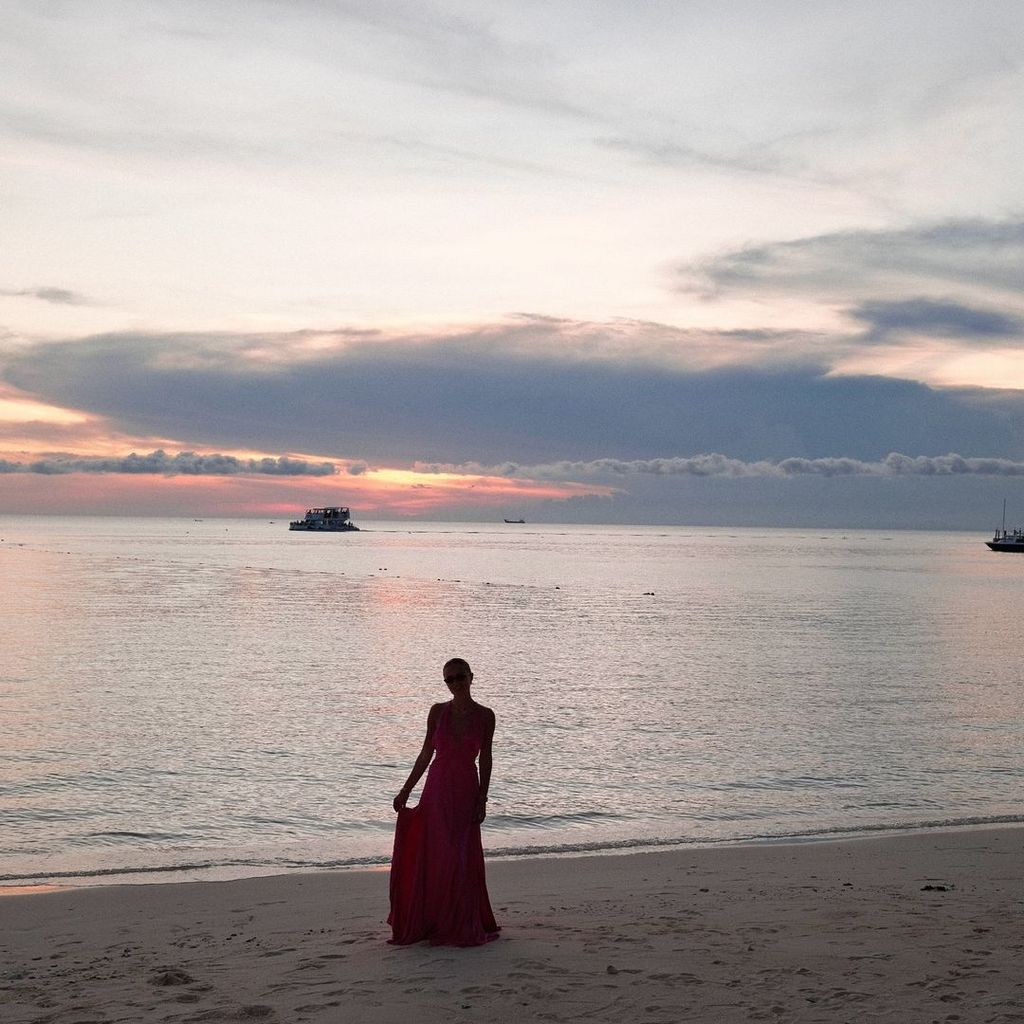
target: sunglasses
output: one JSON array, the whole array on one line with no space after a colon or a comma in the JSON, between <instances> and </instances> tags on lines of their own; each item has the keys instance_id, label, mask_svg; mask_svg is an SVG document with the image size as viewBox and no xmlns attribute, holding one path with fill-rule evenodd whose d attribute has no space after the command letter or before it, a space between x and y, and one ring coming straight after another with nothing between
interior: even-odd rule
<instances>
[{"instance_id":1,"label":"sunglasses","mask_svg":"<svg viewBox=\"0 0 1024 1024\"><path fill-rule=\"evenodd\" d=\"M467 679L469 674L464 671L459 671L461 672L454 673L444 676L445 683L460 681Z\"/></svg>"}]
</instances>

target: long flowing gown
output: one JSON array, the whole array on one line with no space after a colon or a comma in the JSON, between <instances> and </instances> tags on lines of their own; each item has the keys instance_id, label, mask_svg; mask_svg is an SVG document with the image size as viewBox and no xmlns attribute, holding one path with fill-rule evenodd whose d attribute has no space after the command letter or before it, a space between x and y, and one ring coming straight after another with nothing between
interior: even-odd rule
<instances>
[{"instance_id":1,"label":"long flowing gown","mask_svg":"<svg viewBox=\"0 0 1024 1024\"><path fill-rule=\"evenodd\" d=\"M388 920L393 932L392 944L409 944L428 938L433 945L474 946L499 938L486 887L480 824L473 819L479 790L476 760L482 745L483 723L480 713L470 717L461 736L454 733L450 702L444 706L435 725L433 739L435 753L417 806L398 812L390 879L391 911Z\"/></svg>"}]
</instances>

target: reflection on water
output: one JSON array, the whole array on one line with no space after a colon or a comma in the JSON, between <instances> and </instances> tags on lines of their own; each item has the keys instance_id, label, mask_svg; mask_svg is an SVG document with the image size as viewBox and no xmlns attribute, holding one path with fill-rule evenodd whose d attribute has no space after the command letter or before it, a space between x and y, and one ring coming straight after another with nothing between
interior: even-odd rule
<instances>
[{"instance_id":1,"label":"reflection on water","mask_svg":"<svg viewBox=\"0 0 1024 1024\"><path fill-rule=\"evenodd\" d=\"M472 660L477 698L497 711L496 764L487 841L491 848L613 844L661 838L702 840L1021 814L1022 717L1014 631L1005 625L1024 588L1024 559L987 552L979 538L961 534L699 529L389 525L341 536L306 535L254 521L5 518L0 527L0 581L9 637L0 654L0 877L205 863L243 874L252 866L377 861L388 856L392 800L418 749L430 702L446 698L440 665L455 653Z\"/></svg>"}]
</instances>

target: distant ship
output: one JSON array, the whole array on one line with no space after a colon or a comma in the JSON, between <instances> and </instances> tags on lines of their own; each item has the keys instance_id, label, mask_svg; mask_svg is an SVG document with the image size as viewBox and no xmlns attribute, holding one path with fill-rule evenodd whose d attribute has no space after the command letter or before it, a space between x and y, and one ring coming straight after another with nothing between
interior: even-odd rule
<instances>
[{"instance_id":1,"label":"distant ship","mask_svg":"<svg viewBox=\"0 0 1024 1024\"><path fill-rule=\"evenodd\" d=\"M992 540L984 542L992 551L1013 552L1024 552L1024 529L1018 528L1008 532L1005 525L1006 519L1006 502L1004 498L1002 527L996 530Z\"/></svg>"},{"instance_id":2,"label":"distant ship","mask_svg":"<svg viewBox=\"0 0 1024 1024\"><path fill-rule=\"evenodd\" d=\"M525 519L521 518L517 519L511 519L505 518L503 523L510 524L525 524Z\"/></svg>"},{"instance_id":3,"label":"distant ship","mask_svg":"<svg viewBox=\"0 0 1024 1024\"><path fill-rule=\"evenodd\" d=\"M323 532L352 532L360 529L351 522L349 507L321 507L307 509L303 519L289 522L289 530L298 531Z\"/></svg>"}]
</instances>

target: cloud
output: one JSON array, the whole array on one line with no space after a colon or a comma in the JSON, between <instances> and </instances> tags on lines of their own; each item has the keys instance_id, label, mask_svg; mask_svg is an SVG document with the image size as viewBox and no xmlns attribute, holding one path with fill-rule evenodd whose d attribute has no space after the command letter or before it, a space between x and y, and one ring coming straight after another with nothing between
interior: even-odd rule
<instances>
[{"instance_id":1,"label":"cloud","mask_svg":"<svg viewBox=\"0 0 1024 1024\"><path fill-rule=\"evenodd\" d=\"M868 337L877 340L888 339L891 335L907 333L947 338L994 339L1000 341L1021 336L1024 331L1024 322L1021 318L990 309L977 308L950 301L940 301L924 298L916 298L898 301L866 301L849 312L853 317L869 325Z\"/></svg>"},{"instance_id":2,"label":"cloud","mask_svg":"<svg viewBox=\"0 0 1024 1024\"><path fill-rule=\"evenodd\" d=\"M1024 220L959 219L889 230L852 230L742 247L677 269L679 289L708 297L730 293L797 293L823 301L852 301L859 297L876 300L880 295L947 293L952 285L970 292L985 292L1021 299L1024 295L1024 282L1020 269L1024 262Z\"/></svg>"},{"instance_id":3,"label":"cloud","mask_svg":"<svg viewBox=\"0 0 1024 1024\"><path fill-rule=\"evenodd\" d=\"M706 453L692 456L629 460L602 458L584 462L562 461L539 465L520 465L513 463L485 466L478 463L444 464L416 463L416 470L425 473L459 473L562 480L580 477L609 477L631 475L743 478L860 477L1024 476L1024 462L998 458L967 457L952 453L941 456L911 456L892 451L882 460L868 461L847 457L829 457L815 458L793 457L777 460L744 461L717 453Z\"/></svg>"},{"instance_id":4,"label":"cloud","mask_svg":"<svg viewBox=\"0 0 1024 1024\"><path fill-rule=\"evenodd\" d=\"M75 292L62 288L50 286L40 286L26 289L0 289L0 296L13 297L26 297L35 298L45 302L57 305L88 306L92 304L87 298Z\"/></svg>"},{"instance_id":5,"label":"cloud","mask_svg":"<svg viewBox=\"0 0 1024 1024\"><path fill-rule=\"evenodd\" d=\"M227 161L242 169L321 164L335 178L339 162L351 159L353 150L369 146L363 158L378 172L395 161L379 153L388 144L470 163L547 174L544 162L522 158L522 144L496 152L493 124L479 144L466 131L467 145L440 145L451 133L430 128L453 104L471 112L500 106L509 118L526 118L540 132L548 118L571 122L592 117L558 78L566 58L557 58L550 45L496 30L496 19L486 14L408 0L387 2L284 0L252 1L249 6L263 15L241 20L192 3L115 13L101 5L82 21L73 10L43 15L25 10L21 33L42 63L64 60L70 73L59 81L17 64L2 79L10 84L0 108L0 133L68 149L201 163ZM88 36L93 53L118 52L124 31L132 31L143 73L129 61L102 72L106 62L68 60L68 48ZM172 71L184 65L194 69L196 81L214 75L230 99L190 90ZM251 75L252 60L272 71L273 89ZM408 118L406 108L419 103L424 114Z\"/></svg>"},{"instance_id":6,"label":"cloud","mask_svg":"<svg viewBox=\"0 0 1024 1024\"><path fill-rule=\"evenodd\" d=\"M655 140L626 137L606 137L593 140L595 145L599 148L634 156L646 162L661 166L674 167L704 166L712 169L759 175L768 174L784 174L791 171L787 164L766 145L747 146L738 148L732 152L727 151L717 152L682 142L665 139Z\"/></svg>"},{"instance_id":7,"label":"cloud","mask_svg":"<svg viewBox=\"0 0 1024 1024\"><path fill-rule=\"evenodd\" d=\"M106 418L112 428L129 437L171 439L183 446L335 453L396 465L418 460L544 463L558 459L647 458L664 451L720 451L745 460L827 456L837 450L867 460L894 449L932 454L956 450L1013 457L1024 452L1024 394L1004 393L998 403L980 402L975 392L936 388L882 377L829 377L833 340L823 335L759 331L736 332L690 331L635 321L600 323L520 317L476 327L414 336L307 331L284 334L111 334L24 347L10 353L0 374L31 397Z\"/></svg>"},{"instance_id":8,"label":"cloud","mask_svg":"<svg viewBox=\"0 0 1024 1024\"><path fill-rule=\"evenodd\" d=\"M347 22L347 36L359 31L358 38L374 50L379 74L386 68L397 77L427 88L475 100L482 99L510 107L574 119L591 117L591 113L566 92L558 77L567 62L549 44L528 42L522 33L503 33L497 29L498 19L469 7L455 10L417 0L395 0L386 4L363 0L336 0L330 5L307 2L307 9L324 20L319 33L325 35L334 31L330 21L337 18ZM336 43L315 48L324 59L335 61ZM272 5L294 11L294 0L278 1Z\"/></svg>"},{"instance_id":9,"label":"cloud","mask_svg":"<svg viewBox=\"0 0 1024 1024\"><path fill-rule=\"evenodd\" d=\"M200 454L184 451L172 456L160 449L144 455L133 453L126 456L113 458L60 456L28 462L14 462L0 459L0 473L29 473L47 475L59 475L77 473L99 474L217 476L256 475L284 477L299 476L328 476L336 474L335 466L328 462L314 463L285 456L244 459L222 454Z\"/></svg>"}]
</instances>

